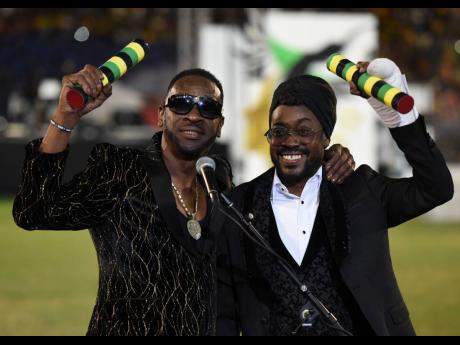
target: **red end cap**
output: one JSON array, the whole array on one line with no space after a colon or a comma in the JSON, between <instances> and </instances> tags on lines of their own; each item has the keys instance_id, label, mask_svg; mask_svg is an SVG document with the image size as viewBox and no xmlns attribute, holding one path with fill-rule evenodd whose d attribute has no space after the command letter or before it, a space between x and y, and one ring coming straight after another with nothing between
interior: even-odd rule
<instances>
[{"instance_id":1,"label":"red end cap","mask_svg":"<svg viewBox=\"0 0 460 345\"><path fill-rule=\"evenodd\" d=\"M74 109L79 110L85 107L86 101L83 93L79 90L75 89L71 89L67 94L66 98L69 105Z\"/></svg>"},{"instance_id":2,"label":"red end cap","mask_svg":"<svg viewBox=\"0 0 460 345\"><path fill-rule=\"evenodd\" d=\"M405 114L409 112L413 109L414 104L414 100L412 96L407 95L403 97L402 97L399 102L398 104L397 111L403 114Z\"/></svg>"}]
</instances>

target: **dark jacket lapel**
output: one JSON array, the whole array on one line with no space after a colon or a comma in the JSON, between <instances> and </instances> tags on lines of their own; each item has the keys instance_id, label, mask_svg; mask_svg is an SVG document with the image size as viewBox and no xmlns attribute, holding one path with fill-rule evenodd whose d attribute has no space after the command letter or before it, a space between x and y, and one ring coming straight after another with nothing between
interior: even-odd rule
<instances>
[{"instance_id":1,"label":"dark jacket lapel","mask_svg":"<svg viewBox=\"0 0 460 345\"><path fill-rule=\"evenodd\" d=\"M345 208L343 199L337 187L325 179L323 179L320 188L320 206L318 211L320 212L325 226L327 235L334 258L338 264L347 255L350 253L351 246L348 225L346 218Z\"/></svg>"},{"instance_id":2,"label":"dark jacket lapel","mask_svg":"<svg viewBox=\"0 0 460 345\"><path fill-rule=\"evenodd\" d=\"M251 213L254 215L253 225L266 240L270 242L270 234L273 227L276 229L276 225L270 200L271 191L274 175L274 168L272 168L255 180L249 183L249 186L245 193L244 208L244 215Z\"/></svg>"},{"instance_id":3,"label":"dark jacket lapel","mask_svg":"<svg viewBox=\"0 0 460 345\"><path fill-rule=\"evenodd\" d=\"M270 199L273 184L274 174L274 167L250 183L245 193L246 197L244 209L244 214L252 213L254 216L253 224L259 232L269 243L274 250L289 263L292 268L298 270L299 266L289 252L282 241L280 236L278 230ZM264 272L264 276L269 276L270 266L275 258L269 253L251 243L250 246L255 249L249 256L248 260L251 262L257 261L257 266Z\"/></svg>"},{"instance_id":4,"label":"dark jacket lapel","mask_svg":"<svg viewBox=\"0 0 460 345\"><path fill-rule=\"evenodd\" d=\"M151 186L154 196L159 208L162 217L166 224L168 230L173 236L179 242L190 252L196 256L201 256L192 242L194 240L189 236L188 236L183 232L179 222L177 207L171 187L171 178L163 161L161 151L161 133L156 133L152 139L153 144L145 149L143 163L150 178Z\"/></svg>"}]
</instances>

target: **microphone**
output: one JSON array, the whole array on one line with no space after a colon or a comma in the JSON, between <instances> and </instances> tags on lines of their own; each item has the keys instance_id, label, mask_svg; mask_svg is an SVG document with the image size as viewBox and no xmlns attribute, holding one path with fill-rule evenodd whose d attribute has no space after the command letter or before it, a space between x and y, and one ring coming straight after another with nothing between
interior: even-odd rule
<instances>
[{"instance_id":1,"label":"microphone","mask_svg":"<svg viewBox=\"0 0 460 345\"><path fill-rule=\"evenodd\" d=\"M206 156L202 156L204 157L199 158L196 163L196 167L197 173L201 175L204 181L206 189L210 198L213 203L219 202L218 193L214 183L214 174L216 166L215 161L211 158Z\"/></svg>"},{"instance_id":2,"label":"microphone","mask_svg":"<svg viewBox=\"0 0 460 345\"><path fill-rule=\"evenodd\" d=\"M104 87L109 84L112 83L120 78L130 69L142 61L149 51L149 46L143 39L135 39L127 45L115 55L108 60L98 68L103 72L102 86ZM66 96L68 104L74 109L80 110L80 109L84 108L87 102L93 98L86 94L79 85L74 86L70 89Z\"/></svg>"},{"instance_id":3,"label":"microphone","mask_svg":"<svg viewBox=\"0 0 460 345\"><path fill-rule=\"evenodd\" d=\"M397 88L387 83L382 79L375 76L372 76L367 73L360 73L356 65L345 57L335 52L334 54L330 55L326 63L328 70L348 82L353 81L359 90L369 96L372 96L391 108L403 114L405 114L411 111L414 105L414 99L409 95Z\"/></svg>"}]
</instances>

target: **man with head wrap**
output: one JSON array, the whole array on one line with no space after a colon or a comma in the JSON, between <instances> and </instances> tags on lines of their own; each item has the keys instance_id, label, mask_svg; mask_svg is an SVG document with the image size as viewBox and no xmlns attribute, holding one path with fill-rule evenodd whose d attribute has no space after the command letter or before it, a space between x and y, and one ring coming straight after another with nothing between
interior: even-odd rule
<instances>
[{"instance_id":1,"label":"man with head wrap","mask_svg":"<svg viewBox=\"0 0 460 345\"><path fill-rule=\"evenodd\" d=\"M285 81L275 91L270 109L268 130L266 134L274 167L252 181L237 187L232 198L245 216L251 214L251 222L296 276L294 280L283 268L277 258L253 243L236 229L229 226L226 230L226 243L220 244L228 253L220 258L225 269L220 272L220 306L218 328L219 334L270 335L343 335L320 314L305 292L306 288L331 312L345 330L355 335L414 335L414 330L397 284L391 263L387 230L417 216L449 200L453 193L452 179L441 154L426 131L424 120L415 109L404 117L372 99L368 101L389 128L392 136L414 170L413 178L394 179L383 176L364 164L341 184L333 185L324 177L323 156L336 122L336 97L328 83L317 77L304 75ZM359 63L361 72L367 70L379 75L380 58L370 63ZM407 92L404 76L380 76L394 79ZM315 317L311 320L300 312L306 309ZM351 84L351 93L358 94L356 87ZM302 290L295 280L305 285Z\"/></svg>"}]
</instances>

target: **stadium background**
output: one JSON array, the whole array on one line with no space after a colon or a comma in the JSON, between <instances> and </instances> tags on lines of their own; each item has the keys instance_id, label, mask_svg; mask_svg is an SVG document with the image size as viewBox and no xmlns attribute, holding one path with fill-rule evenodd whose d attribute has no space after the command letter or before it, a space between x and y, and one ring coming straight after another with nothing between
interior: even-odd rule
<instances>
[{"instance_id":1,"label":"stadium background","mask_svg":"<svg viewBox=\"0 0 460 345\"><path fill-rule=\"evenodd\" d=\"M371 15L377 22L377 41L375 55L394 59L406 75L409 83L429 87L430 99L425 114L431 132L445 156L458 187L460 176L458 165L460 160L460 25L460 9L423 8L403 9L329 9L211 9L134 9L22 9L0 8L0 322L0 335L84 335L96 296L97 282L97 261L88 232L25 232L16 227L11 216L11 208L27 141L42 135L56 102L56 95L62 75L76 71L88 62L97 66L135 37L142 37L152 45L149 57L114 85L115 96L95 114L84 119L72 137L72 147L66 179L82 168L91 147L97 142L106 141L121 145L143 146L156 129L156 108L162 99L168 80L180 69L196 66L200 61L200 28L206 25L216 25L247 33L254 17L261 18L273 12L316 14ZM457 196L451 202L436 211L391 231L392 256L399 281L418 333L422 335L459 335L458 324L460 320L460 273L456 265L460 260L460 203ZM380 171L397 176L404 174L407 168L401 161L385 140L379 140L376 166ZM223 141L215 148L232 160L237 180L247 178L244 158L232 156L230 143ZM90 38L80 43L73 35L83 25L90 30ZM251 74L263 73L263 63L251 64Z\"/></svg>"}]
</instances>

